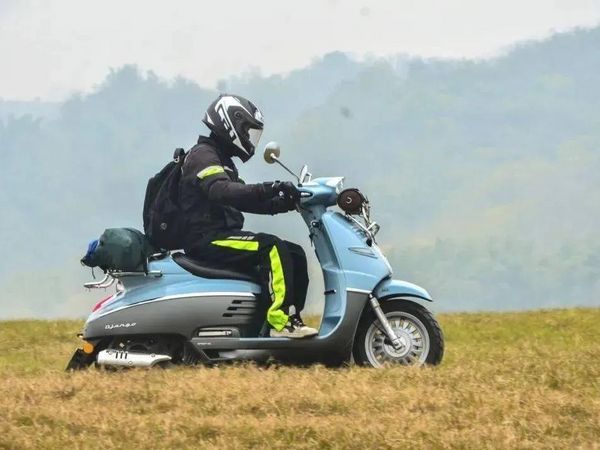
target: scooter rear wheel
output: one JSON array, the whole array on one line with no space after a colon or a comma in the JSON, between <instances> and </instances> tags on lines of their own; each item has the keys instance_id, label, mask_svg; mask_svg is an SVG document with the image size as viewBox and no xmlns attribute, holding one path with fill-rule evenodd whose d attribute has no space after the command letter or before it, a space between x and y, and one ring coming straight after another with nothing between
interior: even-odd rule
<instances>
[{"instance_id":1,"label":"scooter rear wheel","mask_svg":"<svg viewBox=\"0 0 600 450\"><path fill-rule=\"evenodd\" d=\"M395 349L385 333L381 324L371 309L366 311L359 324L355 338L353 349L354 360L357 364L377 368L396 365L436 365L441 362L444 351L444 340L442 331L437 321L427 309L416 303L400 299L392 299L381 302L381 307L396 334L403 344L401 349Z\"/></svg>"}]
</instances>

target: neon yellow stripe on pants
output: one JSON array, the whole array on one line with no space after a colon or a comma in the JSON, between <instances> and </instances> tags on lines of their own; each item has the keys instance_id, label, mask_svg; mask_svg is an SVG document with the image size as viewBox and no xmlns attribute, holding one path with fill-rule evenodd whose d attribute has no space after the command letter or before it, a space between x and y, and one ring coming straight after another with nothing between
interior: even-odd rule
<instances>
[{"instance_id":1,"label":"neon yellow stripe on pants","mask_svg":"<svg viewBox=\"0 0 600 450\"><path fill-rule=\"evenodd\" d=\"M267 313L267 320L277 331L281 331L286 325L289 317L280 309L285 299L286 291L285 280L281 260L276 246L273 246L269 253L271 269L271 289L272 303ZM257 251L259 247L259 242L253 241L226 239L224 240L217 240L210 242L214 245L248 251Z\"/></svg>"},{"instance_id":2,"label":"neon yellow stripe on pants","mask_svg":"<svg viewBox=\"0 0 600 450\"><path fill-rule=\"evenodd\" d=\"M212 244L223 247L227 247L240 250L253 251L257 251L259 247L259 242L255 241L250 241L228 240L216 240L211 242Z\"/></svg>"},{"instance_id":3,"label":"neon yellow stripe on pants","mask_svg":"<svg viewBox=\"0 0 600 450\"><path fill-rule=\"evenodd\" d=\"M276 246L273 246L269 254L271 265L271 269L272 281L271 279L273 297L272 302L267 314L267 320L277 331L281 331L285 326L288 320L288 316L280 309L285 299L286 289L284 275L279 253Z\"/></svg>"}]
</instances>

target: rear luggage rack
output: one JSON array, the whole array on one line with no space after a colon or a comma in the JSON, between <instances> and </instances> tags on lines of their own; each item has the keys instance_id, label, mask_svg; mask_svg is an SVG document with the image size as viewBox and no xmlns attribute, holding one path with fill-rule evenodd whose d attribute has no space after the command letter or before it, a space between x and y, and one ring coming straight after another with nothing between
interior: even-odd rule
<instances>
[{"instance_id":1,"label":"rear luggage rack","mask_svg":"<svg viewBox=\"0 0 600 450\"><path fill-rule=\"evenodd\" d=\"M146 271L123 271L109 270L101 281L84 282L84 287L88 289L105 289L113 285L117 279L126 277L143 276L160 277L164 274L160 270ZM144 267L147 268L150 261L160 259L170 255L170 252L162 252L160 253L156 253L149 256Z\"/></svg>"},{"instance_id":2,"label":"rear luggage rack","mask_svg":"<svg viewBox=\"0 0 600 450\"><path fill-rule=\"evenodd\" d=\"M114 277L112 277L108 272L103 279L99 281L95 281L89 282L84 283L84 287L88 289L105 289L113 285L116 280Z\"/></svg>"}]
</instances>

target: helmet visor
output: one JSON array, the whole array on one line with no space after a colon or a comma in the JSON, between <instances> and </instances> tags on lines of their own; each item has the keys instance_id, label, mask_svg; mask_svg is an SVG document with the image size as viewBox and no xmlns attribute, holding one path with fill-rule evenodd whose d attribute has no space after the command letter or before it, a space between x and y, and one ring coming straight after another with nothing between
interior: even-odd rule
<instances>
[{"instance_id":1,"label":"helmet visor","mask_svg":"<svg viewBox=\"0 0 600 450\"><path fill-rule=\"evenodd\" d=\"M256 148L256 146L257 146L263 131L262 129L250 128L248 130L248 138L251 144Z\"/></svg>"}]
</instances>

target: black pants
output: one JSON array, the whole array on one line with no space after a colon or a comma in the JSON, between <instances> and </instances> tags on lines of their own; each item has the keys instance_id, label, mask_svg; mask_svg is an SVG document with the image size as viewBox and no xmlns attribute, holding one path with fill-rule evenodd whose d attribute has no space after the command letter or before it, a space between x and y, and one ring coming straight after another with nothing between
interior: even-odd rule
<instances>
[{"instance_id":1,"label":"black pants","mask_svg":"<svg viewBox=\"0 0 600 450\"><path fill-rule=\"evenodd\" d=\"M303 249L298 245L281 239L271 234L242 231L213 233L185 251L191 256L209 262L213 262L218 266L235 268L240 271L255 272L258 265L261 285L269 295L271 303L267 313L267 320L272 327L279 331L286 325L288 319L289 307L293 305L297 314L304 308L309 281L308 276L306 255Z\"/></svg>"}]
</instances>

